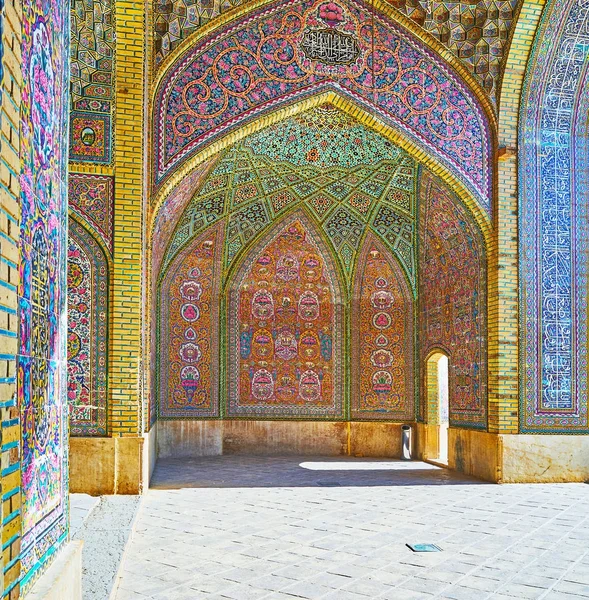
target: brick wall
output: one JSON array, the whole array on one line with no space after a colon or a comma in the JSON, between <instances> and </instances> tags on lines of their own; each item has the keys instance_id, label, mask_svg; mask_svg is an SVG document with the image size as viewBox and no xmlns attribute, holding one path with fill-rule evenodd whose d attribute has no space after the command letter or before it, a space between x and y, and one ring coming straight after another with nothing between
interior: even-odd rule
<instances>
[{"instance_id":1,"label":"brick wall","mask_svg":"<svg viewBox=\"0 0 589 600\"><path fill-rule=\"evenodd\" d=\"M499 148L497 209L495 214L496 232L496 269L490 270L489 287L489 322L490 326L489 363L490 368L489 431L499 433L518 433L519 394L518 385L519 362L518 349L519 324L518 281L518 236L517 141L517 131L521 89L526 66L537 26L545 0L525 0L516 26L507 60L501 92L499 110Z\"/></svg>"},{"instance_id":2,"label":"brick wall","mask_svg":"<svg viewBox=\"0 0 589 600\"><path fill-rule=\"evenodd\" d=\"M137 436L141 431L142 365L142 335L143 269L144 139L143 125L147 117L144 108L145 80L145 7L143 3L131 0L119 0L116 6L116 45L117 63L116 82L115 159L115 191L113 289L110 384L111 394L111 430L114 436Z\"/></svg>"}]
</instances>

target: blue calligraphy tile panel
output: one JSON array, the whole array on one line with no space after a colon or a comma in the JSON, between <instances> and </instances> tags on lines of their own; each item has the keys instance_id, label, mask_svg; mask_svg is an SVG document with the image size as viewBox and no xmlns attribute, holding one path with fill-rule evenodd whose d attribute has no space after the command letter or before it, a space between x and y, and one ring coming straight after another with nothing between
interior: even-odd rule
<instances>
[{"instance_id":1,"label":"blue calligraphy tile panel","mask_svg":"<svg viewBox=\"0 0 589 600\"><path fill-rule=\"evenodd\" d=\"M587 432L587 260L589 246L587 226L589 201L586 174L589 161L586 145L586 126L589 91L589 0L568 0L548 2L539 28L526 75L520 120L520 232L521 366L521 431L532 433Z\"/></svg>"}]
</instances>

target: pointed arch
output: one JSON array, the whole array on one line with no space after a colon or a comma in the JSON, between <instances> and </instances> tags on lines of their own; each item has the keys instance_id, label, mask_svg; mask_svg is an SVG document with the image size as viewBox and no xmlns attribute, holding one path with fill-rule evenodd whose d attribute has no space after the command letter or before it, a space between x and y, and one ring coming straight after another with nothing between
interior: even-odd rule
<instances>
[{"instance_id":1,"label":"pointed arch","mask_svg":"<svg viewBox=\"0 0 589 600\"><path fill-rule=\"evenodd\" d=\"M420 268L419 297L421 368L425 364L427 355L434 349L447 349L450 363L450 424L457 427L483 429L487 427L488 402L487 393L487 258L484 244L479 231L460 201L443 186L440 181L427 173L423 173L419 192L420 210L420 225L419 256ZM426 396L424 370L421 379L422 398Z\"/></svg>"},{"instance_id":2,"label":"pointed arch","mask_svg":"<svg viewBox=\"0 0 589 600\"><path fill-rule=\"evenodd\" d=\"M158 416L164 418L203 418L220 416L219 389L219 315L220 299L219 288L223 242L224 223L220 222L206 230L175 258L160 285L158 299L158 312L159 334L156 346L158 350Z\"/></svg>"},{"instance_id":3,"label":"pointed arch","mask_svg":"<svg viewBox=\"0 0 589 600\"><path fill-rule=\"evenodd\" d=\"M350 0L341 6L343 18L358 50L358 56L348 64L327 65L307 57L303 50L305 34L321 25L317 16L319 1L310 4L301 0L285 2L254 2L242 11L199 31L161 71L154 92L153 110L155 157L154 184L159 187L201 152L217 152L224 143L223 139L260 126L272 114L320 94L335 94L358 106L384 129L389 129L402 138L416 156L433 158L432 162L450 173L490 212L493 189L492 163L494 159L495 121L493 109L485 93L456 58L426 34L417 35L410 21L383 3L376 3L375 11L363 3Z\"/></svg>"},{"instance_id":4,"label":"pointed arch","mask_svg":"<svg viewBox=\"0 0 589 600\"><path fill-rule=\"evenodd\" d=\"M525 433L589 433L587 387L587 346L589 242L589 159L588 142L589 118L589 2L585 0L548 1L536 35L526 72L520 109L519 145L520 339L520 430Z\"/></svg>"},{"instance_id":5,"label":"pointed arch","mask_svg":"<svg viewBox=\"0 0 589 600\"><path fill-rule=\"evenodd\" d=\"M67 279L68 312L67 359L68 382L67 386L70 420L70 435L75 436L105 436L108 432L108 351L109 325L109 265L107 256L101 244L88 229L70 217L68 234Z\"/></svg>"},{"instance_id":6,"label":"pointed arch","mask_svg":"<svg viewBox=\"0 0 589 600\"><path fill-rule=\"evenodd\" d=\"M407 284L406 278L396 258L373 234L369 232L359 255L352 300L352 322L351 419L381 419L403 421L412 421L415 417L415 388L414 384L415 324L413 295Z\"/></svg>"},{"instance_id":7,"label":"pointed arch","mask_svg":"<svg viewBox=\"0 0 589 600\"><path fill-rule=\"evenodd\" d=\"M316 226L303 210L297 210L280 220L250 248L229 284L227 292L227 321L228 400L227 413L228 417L285 418L344 418L344 301L342 284L332 257Z\"/></svg>"}]
</instances>

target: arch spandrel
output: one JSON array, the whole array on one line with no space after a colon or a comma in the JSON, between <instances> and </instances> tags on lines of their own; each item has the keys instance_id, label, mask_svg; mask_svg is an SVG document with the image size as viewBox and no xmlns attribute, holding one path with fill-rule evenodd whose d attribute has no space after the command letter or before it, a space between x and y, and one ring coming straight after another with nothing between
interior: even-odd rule
<instances>
[{"instance_id":1,"label":"arch spandrel","mask_svg":"<svg viewBox=\"0 0 589 600\"><path fill-rule=\"evenodd\" d=\"M351 406L351 419L411 421L415 419L415 336L414 305L413 296L402 269L393 255L374 234L369 233L365 238L358 260L352 298L352 350L351 381L352 385Z\"/></svg>"},{"instance_id":2,"label":"arch spandrel","mask_svg":"<svg viewBox=\"0 0 589 600\"><path fill-rule=\"evenodd\" d=\"M344 291L340 281L341 276L318 229L304 211L298 210L279 221L250 248L229 282L227 292L227 328L228 394L227 417L265 418L334 419L344 417Z\"/></svg>"},{"instance_id":3,"label":"arch spandrel","mask_svg":"<svg viewBox=\"0 0 589 600\"><path fill-rule=\"evenodd\" d=\"M362 106L386 127L402 132L420 155L430 154L459 180L489 211L493 188L492 165L494 137L493 111L472 90L457 70L386 14L378 12L374 21L380 72L374 77L372 56L372 29L366 32L372 16L361 3L350 2L342 7L344 23L334 35L355 37L351 45L357 44L358 56L352 64L326 65L306 57L302 48L308 35L321 29L316 6L306 7L304 2L294 0L288 3L249 6L247 14L233 20L224 30L221 25L193 41L190 47L161 74L154 102L156 161L155 183L159 186L187 161L210 146L217 151L221 139L253 125L276 111L323 93L334 93ZM276 52L282 52L281 61L275 61ZM283 26L275 26L280 17Z\"/></svg>"}]
</instances>

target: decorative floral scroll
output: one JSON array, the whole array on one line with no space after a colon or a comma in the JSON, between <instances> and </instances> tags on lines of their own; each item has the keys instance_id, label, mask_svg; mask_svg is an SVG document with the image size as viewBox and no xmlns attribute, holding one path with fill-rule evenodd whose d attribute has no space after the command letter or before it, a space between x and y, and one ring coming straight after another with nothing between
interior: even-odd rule
<instances>
[{"instance_id":1,"label":"decorative floral scroll","mask_svg":"<svg viewBox=\"0 0 589 600\"><path fill-rule=\"evenodd\" d=\"M337 275L327 253L317 241L305 219L294 217L279 225L270 238L266 237L252 250L230 286L228 325L229 329L229 401L228 416L275 417L343 417L341 300Z\"/></svg>"},{"instance_id":2,"label":"decorative floral scroll","mask_svg":"<svg viewBox=\"0 0 589 600\"><path fill-rule=\"evenodd\" d=\"M420 286L421 364L425 365L426 358L432 350L441 349L449 356L449 392L450 424L462 427L485 428L487 419L487 381L486 258L481 236L472 218L455 197L445 189L439 181L428 173L424 173L420 189Z\"/></svg>"},{"instance_id":3,"label":"decorative floral scroll","mask_svg":"<svg viewBox=\"0 0 589 600\"><path fill-rule=\"evenodd\" d=\"M220 274L218 269L222 247L222 230L217 227L202 234L185 252L178 256L163 282L160 307L160 318L162 326L160 340L160 395L159 414L164 417L210 417L219 416L218 384L219 380L218 362L219 312L218 279Z\"/></svg>"},{"instance_id":4,"label":"decorative floral scroll","mask_svg":"<svg viewBox=\"0 0 589 600\"><path fill-rule=\"evenodd\" d=\"M465 83L432 52L396 23L368 10L361 2L333 3L338 10L323 11L324 2L307 3L302 0L272 3L193 45L169 70L158 88L155 107L156 183L160 182L187 157L229 130L279 106L316 93L328 86L358 103L368 106L458 174L486 208L490 211L491 181L489 166L491 151L489 126L476 98ZM318 45L338 38L338 56L327 60Z\"/></svg>"},{"instance_id":5,"label":"decorative floral scroll","mask_svg":"<svg viewBox=\"0 0 589 600\"><path fill-rule=\"evenodd\" d=\"M364 419L413 420L415 411L414 382L414 320L412 296L402 271L390 252L371 235L366 240L358 261L353 307L352 326L353 346L352 363L352 419Z\"/></svg>"},{"instance_id":6,"label":"decorative floral scroll","mask_svg":"<svg viewBox=\"0 0 589 600\"><path fill-rule=\"evenodd\" d=\"M70 434L74 436L100 436L107 434L107 365L108 353L107 349L108 335L108 263L100 246L86 230L71 219L69 225L68 264L68 401L70 408Z\"/></svg>"}]
</instances>

